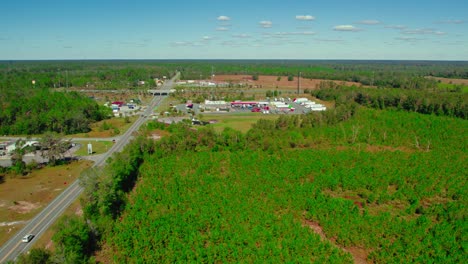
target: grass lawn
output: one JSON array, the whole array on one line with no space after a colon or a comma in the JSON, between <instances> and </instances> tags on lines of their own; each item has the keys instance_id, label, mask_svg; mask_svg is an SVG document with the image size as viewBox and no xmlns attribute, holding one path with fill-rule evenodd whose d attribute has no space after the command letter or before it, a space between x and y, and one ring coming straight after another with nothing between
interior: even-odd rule
<instances>
[{"instance_id":1,"label":"grass lawn","mask_svg":"<svg viewBox=\"0 0 468 264\"><path fill-rule=\"evenodd\" d=\"M87 137L96 138L102 138L111 137L123 134L138 118L138 116L129 117L129 123L125 123L125 118L115 117L97 122L91 125L91 131L87 133L82 133L70 135L66 137L79 137L83 138Z\"/></svg>"},{"instance_id":2,"label":"grass lawn","mask_svg":"<svg viewBox=\"0 0 468 264\"><path fill-rule=\"evenodd\" d=\"M224 128L229 127L235 129L244 133L248 131L258 120L262 119L273 120L278 118L278 115L273 115L269 114L267 115L260 113L227 113L223 114L202 114L202 121L216 120L218 122L212 125L215 131L220 132L224 130Z\"/></svg>"},{"instance_id":3,"label":"grass lawn","mask_svg":"<svg viewBox=\"0 0 468 264\"><path fill-rule=\"evenodd\" d=\"M0 183L0 244L2 244L19 230L25 223L21 222L17 224L8 225L8 223L19 221L25 221L29 220L37 214L45 206L65 189L71 183L75 181L83 170L91 166L93 162L81 160L64 165L53 167L46 167L35 171L25 176L6 175L3 183Z\"/></svg>"},{"instance_id":4,"label":"grass lawn","mask_svg":"<svg viewBox=\"0 0 468 264\"><path fill-rule=\"evenodd\" d=\"M102 154L106 152L111 148L114 143L111 141L91 140L84 140L82 141L77 141L75 142L82 144L81 148L74 153L77 156L86 156L90 155L87 152L87 147L88 143L91 143L93 152L91 155Z\"/></svg>"}]
</instances>

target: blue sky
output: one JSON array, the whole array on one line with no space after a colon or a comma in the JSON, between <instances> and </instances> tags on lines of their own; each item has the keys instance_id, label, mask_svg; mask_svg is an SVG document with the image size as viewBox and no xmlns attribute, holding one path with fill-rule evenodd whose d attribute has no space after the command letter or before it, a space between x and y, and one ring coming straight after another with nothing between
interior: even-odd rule
<instances>
[{"instance_id":1,"label":"blue sky","mask_svg":"<svg viewBox=\"0 0 468 264\"><path fill-rule=\"evenodd\" d=\"M412 0L374 1L362 0L346 1L330 0L326 1L304 0L251 0L221 1L205 0L189 1L135 0L131 1L111 0L83 0L79 1L55 0L7 0L2 3L0 11L0 60L34 59L382 59L405 60L468 60L468 0Z\"/></svg>"}]
</instances>

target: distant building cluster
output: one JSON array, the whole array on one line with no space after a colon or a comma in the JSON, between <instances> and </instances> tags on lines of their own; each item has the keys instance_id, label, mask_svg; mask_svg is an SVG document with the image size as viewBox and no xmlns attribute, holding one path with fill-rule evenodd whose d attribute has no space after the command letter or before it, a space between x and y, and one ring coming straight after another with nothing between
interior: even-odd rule
<instances>
[{"instance_id":1,"label":"distant building cluster","mask_svg":"<svg viewBox=\"0 0 468 264\"><path fill-rule=\"evenodd\" d=\"M206 100L201 105L196 106L190 101L186 102L185 108L195 110L202 112L220 112L241 111L260 112L265 114L274 113L281 113L296 112L303 113L315 111L325 111L327 108L323 105L310 100L306 98L274 98L272 99L268 98L260 101L244 101L238 100L230 102L222 101L223 100L217 101Z\"/></svg>"},{"instance_id":2,"label":"distant building cluster","mask_svg":"<svg viewBox=\"0 0 468 264\"><path fill-rule=\"evenodd\" d=\"M203 80L188 80L184 81L178 81L177 80L176 85L181 86L204 87L228 87L229 85L229 83L225 82L207 81Z\"/></svg>"},{"instance_id":3,"label":"distant building cluster","mask_svg":"<svg viewBox=\"0 0 468 264\"><path fill-rule=\"evenodd\" d=\"M118 117L123 116L129 116L134 115L141 109L140 104L141 106L141 101L138 99L130 99L129 102L115 101L111 103L108 102L104 104L106 106L111 108L114 115L114 116Z\"/></svg>"}]
</instances>

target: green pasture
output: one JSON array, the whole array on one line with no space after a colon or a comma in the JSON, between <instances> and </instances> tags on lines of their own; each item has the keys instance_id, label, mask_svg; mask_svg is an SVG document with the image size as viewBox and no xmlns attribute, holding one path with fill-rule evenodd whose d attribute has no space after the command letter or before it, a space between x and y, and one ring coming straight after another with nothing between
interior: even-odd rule
<instances>
[{"instance_id":1,"label":"green pasture","mask_svg":"<svg viewBox=\"0 0 468 264\"><path fill-rule=\"evenodd\" d=\"M206 121L215 120L218 122L211 125L216 132L221 132L227 127L237 130L243 133L247 132L258 120L262 119L273 120L278 118L278 115L274 115L268 114L268 115L260 113L228 113L224 114L208 114L202 115L202 121Z\"/></svg>"}]
</instances>

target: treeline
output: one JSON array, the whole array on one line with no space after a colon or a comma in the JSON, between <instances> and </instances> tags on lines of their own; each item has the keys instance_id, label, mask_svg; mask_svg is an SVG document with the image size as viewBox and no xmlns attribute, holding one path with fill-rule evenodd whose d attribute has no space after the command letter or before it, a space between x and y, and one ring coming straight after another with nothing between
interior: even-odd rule
<instances>
[{"instance_id":1,"label":"treeline","mask_svg":"<svg viewBox=\"0 0 468 264\"><path fill-rule=\"evenodd\" d=\"M441 115L466 119L468 118L468 94L459 92L458 93L448 92L436 92L424 90L415 90L393 89L389 88L385 89L374 89L358 87L347 87L330 83L323 85L319 89L310 91L311 95L323 100L334 100L339 103L348 102L355 102L361 105L374 108L381 109L391 108L396 109L427 114Z\"/></svg>"},{"instance_id":2,"label":"treeline","mask_svg":"<svg viewBox=\"0 0 468 264\"><path fill-rule=\"evenodd\" d=\"M140 61L49 61L39 62L33 61L27 62L0 62L0 89L40 87L54 88L63 87L88 87L98 89L114 89L138 87L138 81L145 81L144 88L153 87L155 84L152 78L159 78L173 76L176 71L181 71L181 79L211 79L212 75L227 74L242 74L254 76L263 75L291 77L300 75L305 78L337 80L359 82L366 85L381 87L412 89L435 89L438 85L438 81L425 77L429 76L468 79L468 62L406 61L326 61L276 60L187 60L159 61ZM33 86L32 80L37 81Z\"/></svg>"},{"instance_id":3,"label":"treeline","mask_svg":"<svg viewBox=\"0 0 468 264\"><path fill-rule=\"evenodd\" d=\"M95 101L75 92L54 92L47 89L38 89L27 91L22 90L11 92L0 104L1 109L0 114L0 134L5 135L12 135L27 134L25 135L40 134L49 131L65 134L70 134L90 131L90 124L109 117L111 113L109 109L103 106L99 106Z\"/></svg>"},{"instance_id":4,"label":"treeline","mask_svg":"<svg viewBox=\"0 0 468 264\"><path fill-rule=\"evenodd\" d=\"M429 76L452 78L468 78L468 63L464 62L399 61L311 61L289 60L282 61L278 60L257 60L237 61L233 61L181 61L179 69L181 71L183 79L209 79L212 74L229 74L258 76L259 75L282 76L286 78L300 75L304 78L350 81L372 86L411 89L437 89L438 81L424 77Z\"/></svg>"},{"instance_id":5,"label":"treeline","mask_svg":"<svg viewBox=\"0 0 468 264\"><path fill-rule=\"evenodd\" d=\"M146 61L18 61L11 61L9 62L0 62L0 90L40 88L67 88L72 87L102 89L115 89L143 87L146 88L155 86L154 78L170 77L174 75L177 66L172 64L166 64L162 65L158 62ZM138 84L139 81L145 81L143 85ZM35 81L34 85L31 80Z\"/></svg>"}]
</instances>

